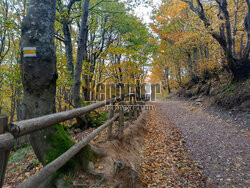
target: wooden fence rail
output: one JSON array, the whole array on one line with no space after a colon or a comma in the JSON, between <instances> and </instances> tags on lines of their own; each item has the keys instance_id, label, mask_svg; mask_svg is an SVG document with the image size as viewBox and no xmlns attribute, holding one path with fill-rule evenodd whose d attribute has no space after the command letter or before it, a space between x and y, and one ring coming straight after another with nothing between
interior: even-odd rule
<instances>
[{"instance_id":1,"label":"wooden fence rail","mask_svg":"<svg viewBox=\"0 0 250 188\"><path fill-rule=\"evenodd\" d=\"M106 101L95 103L91 105L84 107L71 110L57 113L35 118L29 120L25 120L17 122L10 124L9 131L16 137L18 137L29 134L35 131L49 127L65 121L74 118L81 116L90 112L94 110L109 104L112 100L111 99Z\"/></svg>"},{"instance_id":2,"label":"wooden fence rail","mask_svg":"<svg viewBox=\"0 0 250 188\"><path fill-rule=\"evenodd\" d=\"M3 187L5 173L11 148L15 145L15 139L21 136L26 135L39 130L52 126L64 121L81 116L106 105L110 104L115 105L114 99L110 99L105 101L96 103L88 106L67 111L57 113L22 121L12 123L8 125L8 117L6 116L0 115L0 179L0 187ZM123 102L121 101L119 105L119 113L115 115L114 112L116 111L112 108L110 108L109 115L109 120L86 137L82 141L78 142L68 150L56 159L44 167L38 172L33 175L25 181L17 186L23 188L29 188L37 187L45 180L49 177L64 165L68 161L73 157L84 147L93 139L98 135L106 128L108 128L107 134L107 138L111 140L112 134L112 123L119 118L119 128L118 134L120 138L123 136L124 122L124 113ZM137 109L133 109L135 118L137 118L141 110ZM129 96L131 101L132 98L134 98L134 105L136 105L135 95L127 95L122 98ZM129 119L131 123L132 111L130 108L129 115ZM132 104L130 101L130 105Z\"/></svg>"},{"instance_id":3,"label":"wooden fence rail","mask_svg":"<svg viewBox=\"0 0 250 188\"><path fill-rule=\"evenodd\" d=\"M16 187L19 188L32 188L37 187L45 180L50 177L50 175L57 171L60 168L74 156L84 147L93 139L103 130L107 127L111 125L119 116L119 114L117 114L109 121L95 130L85 138L79 142L77 143L64 153L56 159L47 165L35 174L25 181Z\"/></svg>"}]
</instances>

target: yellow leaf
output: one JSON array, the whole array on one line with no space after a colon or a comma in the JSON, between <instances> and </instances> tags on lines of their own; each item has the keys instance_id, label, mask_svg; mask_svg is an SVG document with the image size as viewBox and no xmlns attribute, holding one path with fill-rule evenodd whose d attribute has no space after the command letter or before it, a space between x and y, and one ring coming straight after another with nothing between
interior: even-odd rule
<instances>
[{"instance_id":1,"label":"yellow leaf","mask_svg":"<svg viewBox=\"0 0 250 188\"><path fill-rule=\"evenodd\" d=\"M185 172L185 171L182 167L181 172L183 175Z\"/></svg>"},{"instance_id":2,"label":"yellow leaf","mask_svg":"<svg viewBox=\"0 0 250 188\"><path fill-rule=\"evenodd\" d=\"M101 166L98 166L98 169L103 169L105 167Z\"/></svg>"}]
</instances>

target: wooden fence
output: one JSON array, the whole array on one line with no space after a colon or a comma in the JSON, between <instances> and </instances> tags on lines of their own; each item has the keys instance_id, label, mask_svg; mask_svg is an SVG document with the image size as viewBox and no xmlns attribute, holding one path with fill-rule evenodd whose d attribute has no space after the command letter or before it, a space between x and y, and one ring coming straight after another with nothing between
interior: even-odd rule
<instances>
[{"instance_id":1,"label":"wooden fence","mask_svg":"<svg viewBox=\"0 0 250 188\"><path fill-rule=\"evenodd\" d=\"M0 115L0 181L0 187L2 187L4 183L4 178L10 152L15 143L17 138L24 135L27 135L33 132L52 126L70 119L78 117L109 104L115 105L114 99L110 99L105 101L92 104L88 106L67 111L48 115L23 121L15 122L8 124L8 116ZM37 187L59 169L68 161L73 157L84 147L93 139L97 136L106 128L108 128L107 137L109 140L112 136L112 126L113 122L119 118L119 124L118 133L119 137L123 137L124 123L124 102L121 100L115 100L118 104L118 109L119 113L115 114L115 109L110 107L109 114L109 120L105 123L99 127L86 137L82 140L78 142L74 145L68 150L56 159L44 167L39 171L17 186L19 188L32 188ZM128 95L125 97L130 97L130 105L132 105L131 101L134 101L134 103L137 107L133 109L129 108L129 117L130 123L132 120L132 114L134 114L134 118L138 117L141 110L137 104L136 105L135 95Z\"/></svg>"}]
</instances>

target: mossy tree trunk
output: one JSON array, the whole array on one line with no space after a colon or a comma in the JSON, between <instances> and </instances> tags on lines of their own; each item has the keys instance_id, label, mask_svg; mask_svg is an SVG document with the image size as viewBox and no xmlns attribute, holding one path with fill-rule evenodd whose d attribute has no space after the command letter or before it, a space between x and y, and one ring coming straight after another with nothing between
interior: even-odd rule
<instances>
[{"instance_id":1,"label":"mossy tree trunk","mask_svg":"<svg viewBox=\"0 0 250 188\"><path fill-rule=\"evenodd\" d=\"M56 56L54 42L54 29L56 0L31 0L28 12L22 24L22 34L21 47L22 51L21 58L21 68L23 88L23 119L28 119L45 115L55 113L55 106L56 84L57 77L56 62ZM30 142L40 162L45 165L52 160L51 157L56 158L56 154L63 153L62 148L58 148L56 143L58 140L48 138L57 138L66 134L60 124L55 127L53 128L49 128L30 134ZM64 143L60 143L65 151L73 144L69 137L63 139Z\"/></svg>"},{"instance_id":2,"label":"mossy tree trunk","mask_svg":"<svg viewBox=\"0 0 250 188\"><path fill-rule=\"evenodd\" d=\"M57 112L55 106L56 84L57 77L56 62L56 55L54 43L54 28L55 18L56 0L31 0L29 9L25 18L22 24L22 32L21 47L22 51L21 58L21 69L23 88L23 104L22 115L23 119L29 119ZM30 135L30 142L40 162L44 165L48 164L70 148L74 143L64 130L62 125L58 124L50 128L35 132ZM86 146L75 158L71 160L62 169L68 171L70 167L75 167L76 158L82 164L81 166L86 170L89 161L95 160L95 155L90 146Z\"/></svg>"}]
</instances>

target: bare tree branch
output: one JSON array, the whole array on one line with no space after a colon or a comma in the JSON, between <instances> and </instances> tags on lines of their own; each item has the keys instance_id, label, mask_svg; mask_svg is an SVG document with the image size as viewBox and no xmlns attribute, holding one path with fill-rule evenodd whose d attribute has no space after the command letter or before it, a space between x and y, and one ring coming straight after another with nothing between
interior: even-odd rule
<instances>
[{"instance_id":1,"label":"bare tree branch","mask_svg":"<svg viewBox=\"0 0 250 188\"><path fill-rule=\"evenodd\" d=\"M198 5L198 7L195 7L193 3L193 0L189 1L185 0L180 0L188 4L191 10L196 13L203 22L206 28L207 28L211 25L206 16L204 11L202 3L201 4L200 0L196 0Z\"/></svg>"},{"instance_id":2,"label":"bare tree branch","mask_svg":"<svg viewBox=\"0 0 250 188\"><path fill-rule=\"evenodd\" d=\"M96 7L103 2L112 2L114 1L110 1L100 0L99 2L94 5L90 8L88 9L91 10L92 10Z\"/></svg>"}]
</instances>

